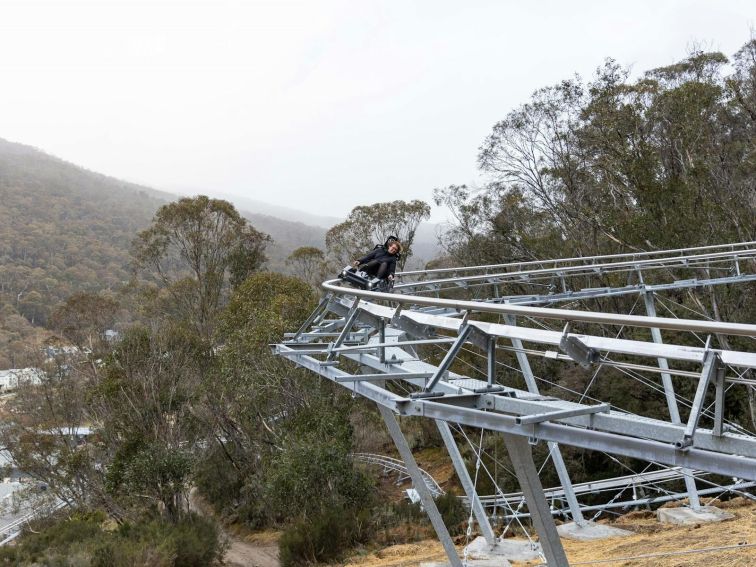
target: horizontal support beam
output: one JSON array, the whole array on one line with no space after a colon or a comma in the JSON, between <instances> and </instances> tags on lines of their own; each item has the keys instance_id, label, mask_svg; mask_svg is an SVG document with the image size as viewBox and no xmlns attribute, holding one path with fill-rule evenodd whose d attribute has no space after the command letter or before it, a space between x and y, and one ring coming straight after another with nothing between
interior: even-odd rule
<instances>
[{"instance_id":1,"label":"horizontal support beam","mask_svg":"<svg viewBox=\"0 0 756 567\"><path fill-rule=\"evenodd\" d=\"M613 501L603 504L580 507L581 511L586 512L618 508L627 509L633 507L660 504L666 502L682 500L688 497L688 492L621 501ZM707 495L729 493L739 494L754 499L748 492L742 492L756 486L756 482L743 482L730 485L720 486L699 490L698 494L702 496ZM487 508L494 507L506 508L510 507L515 509L522 500L522 496L516 500L504 502L484 502L483 506ZM519 512L515 514L507 513L500 514L499 517L506 519L515 517L520 518L529 518L530 514L526 512ZM562 509L555 507L552 511L552 515L562 515L567 516L570 510L566 508Z\"/></svg>"},{"instance_id":2,"label":"horizontal support beam","mask_svg":"<svg viewBox=\"0 0 756 567\"><path fill-rule=\"evenodd\" d=\"M677 481L685 477L680 467L673 467L660 470L649 471L631 475L581 483L576 483L572 485L575 494L598 493L624 487L650 485L668 482ZM496 495L488 495L480 496L481 502L488 506L498 502L502 503L507 500L514 501L523 497L521 491ZM561 486L544 488L544 493L547 498L561 498L565 495L564 490ZM703 476L707 474L700 471L691 471L691 475L695 477Z\"/></svg>"},{"instance_id":3,"label":"horizontal support beam","mask_svg":"<svg viewBox=\"0 0 756 567\"><path fill-rule=\"evenodd\" d=\"M667 329L702 333L749 336L756 337L756 325L720 322L605 313L504 304L490 304L480 302L376 292L344 287L339 286L340 279L323 282L322 286L327 292L380 301L389 301L406 305L416 305L451 308L461 311L492 313L502 315L511 315L568 321L575 321L620 326Z\"/></svg>"},{"instance_id":4,"label":"horizontal support beam","mask_svg":"<svg viewBox=\"0 0 756 567\"><path fill-rule=\"evenodd\" d=\"M339 378L352 375L333 366L322 365L320 361L309 356L296 353L284 345L276 345L275 350L276 354L283 355L293 362L334 382ZM405 399L369 382L349 381L340 384L341 386L357 394L367 398L383 406L396 411L396 403Z\"/></svg>"},{"instance_id":5,"label":"horizontal support beam","mask_svg":"<svg viewBox=\"0 0 756 567\"><path fill-rule=\"evenodd\" d=\"M638 284L615 288L585 289L554 294L515 295L500 297L489 301L493 303L505 302L520 305L546 305L582 299L591 299L629 295L647 291L664 291L676 289L686 289L704 287L715 285L724 285L756 281L756 274L745 275L695 280L682 280L669 283L653 285Z\"/></svg>"},{"instance_id":6,"label":"horizontal support beam","mask_svg":"<svg viewBox=\"0 0 756 567\"><path fill-rule=\"evenodd\" d=\"M556 420L583 415L587 415L602 412L608 412L610 409L610 404L601 404L594 406L590 406L583 408L579 408L568 410L559 410L551 412L516 417L516 422L521 425L540 423L547 421Z\"/></svg>"},{"instance_id":7,"label":"horizontal support beam","mask_svg":"<svg viewBox=\"0 0 756 567\"><path fill-rule=\"evenodd\" d=\"M672 343L659 344L652 342L570 333L570 336L575 337L594 350L650 358L656 360L660 358L690 362L703 363L707 350L702 347L694 347L687 345L676 345ZM563 336L563 332L550 330L475 321L470 321L469 325L476 331L483 336L493 336L546 345L559 346ZM439 330L458 333L462 325L461 318L413 311L403 311L398 320L393 323L413 335L428 336ZM728 350L711 349L717 353L723 364L747 368L756 368L756 353ZM373 315L390 320L395 310L383 306L363 303L360 309L369 310ZM756 325L751 326L756 333Z\"/></svg>"},{"instance_id":8,"label":"horizontal support beam","mask_svg":"<svg viewBox=\"0 0 756 567\"><path fill-rule=\"evenodd\" d=\"M604 413L597 413L590 416L583 415L560 419L560 423L581 428L590 428L613 434L628 435L655 440L672 445L684 435L685 425L614 411ZM492 409L504 413L518 415L528 415L568 409L588 407L573 402L534 396L527 391L515 389L516 397L498 396L483 396L492 402ZM756 438L728 432L720 436L714 436L710 430L698 429L692 446L701 449L756 458ZM456 375L439 382L435 389L450 394L458 394L460 390L470 392L488 385L483 381ZM360 364L379 370L386 369L376 356L365 354L345 355ZM436 367L420 361L407 361L398 372L414 372L433 371ZM411 382L421 388L425 385L423 381Z\"/></svg>"},{"instance_id":9,"label":"horizontal support beam","mask_svg":"<svg viewBox=\"0 0 756 567\"><path fill-rule=\"evenodd\" d=\"M417 415L461 424L556 442L592 450L597 450L670 465L702 470L750 480L756 480L756 459L693 448L681 452L671 444L618 434L579 428L559 423L546 422L538 424L518 425L514 416L425 400L412 400L400 397L368 382L345 382L343 386L394 411L407 415ZM346 373L333 367L321 367L316 360L301 354L296 359L297 363L333 381ZM479 395L481 400L491 399L494 406L502 402L509 403L517 399L491 395ZM604 414L595 414L589 418L596 420ZM589 419L585 415L574 419ZM631 433L633 428L629 427L624 430ZM281 345L278 349L287 349Z\"/></svg>"},{"instance_id":10,"label":"horizontal support beam","mask_svg":"<svg viewBox=\"0 0 756 567\"><path fill-rule=\"evenodd\" d=\"M756 459L696 449L678 450L674 445L651 440L571 427L566 425L549 422L527 425L518 425L514 416L509 416L490 411L483 411L439 403L429 400L416 400L400 404L405 415L415 415L452 422L464 425L555 442L562 444L676 466L707 471L748 480L756 480Z\"/></svg>"},{"instance_id":11,"label":"horizontal support beam","mask_svg":"<svg viewBox=\"0 0 756 567\"><path fill-rule=\"evenodd\" d=\"M335 382L339 383L361 381L367 381L398 380L427 379L433 375L429 372L422 372L420 373L403 373L405 374L387 373L369 374L340 376L335 378Z\"/></svg>"}]
</instances>

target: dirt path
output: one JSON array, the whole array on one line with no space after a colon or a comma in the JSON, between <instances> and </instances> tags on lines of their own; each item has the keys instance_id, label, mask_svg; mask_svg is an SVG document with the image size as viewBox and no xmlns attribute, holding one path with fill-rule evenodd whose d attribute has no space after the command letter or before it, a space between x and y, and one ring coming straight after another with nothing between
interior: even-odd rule
<instances>
[{"instance_id":1,"label":"dirt path","mask_svg":"<svg viewBox=\"0 0 756 567\"><path fill-rule=\"evenodd\" d=\"M279 534L275 532L266 532L244 536L223 530L221 535L227 539L229 546L223 558L224 565L228 567L280 567L278 556L278 540ZM197 493L196 488L191 488L189 495L189 506L192 511L205 515L212 514L208 506Z\"/></svg>"},{"instance_id":2,"label":"dirt path","mask_svg":"<svg viewBox=\"0 0 756 567\"><path fill-rule=\"evenodd\" d=\"M224 564L228 567L280 567L280 563L278 559L278 548L277 544L264 544L260 542L248 542L229 536L231 544L224 557Z\"/></svg>"}]
</instances>

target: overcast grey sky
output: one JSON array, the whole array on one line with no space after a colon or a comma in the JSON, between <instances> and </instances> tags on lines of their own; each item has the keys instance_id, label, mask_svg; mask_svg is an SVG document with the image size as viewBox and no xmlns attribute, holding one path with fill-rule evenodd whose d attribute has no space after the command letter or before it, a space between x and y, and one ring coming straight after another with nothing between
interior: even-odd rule
<instances>
[{"instance_id":1,"label":"overcast grey sky","mask_svg":"<svg viewBox=\"0 0 756 567\"><path fill-rule=\"evenodd\" d=\"M0 137L31 145L95 171L173 191L235 194L320 214L343 216L354 206L382 200L421 198L430 201L434 186L476 182L475 152L493 124L537 89L577 73L588 77L607 55L638 71L671 63L684 56L694 41L730 55L748 40L756 19L755 1L478 1L177 1L103 0L75 1L0 0Z\"/></svg>"}]
</instances>

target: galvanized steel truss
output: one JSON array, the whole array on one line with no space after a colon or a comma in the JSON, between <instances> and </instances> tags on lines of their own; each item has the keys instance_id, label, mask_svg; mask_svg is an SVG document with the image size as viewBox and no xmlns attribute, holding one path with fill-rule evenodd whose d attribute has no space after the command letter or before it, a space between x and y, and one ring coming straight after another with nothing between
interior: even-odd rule
<instances>
[{"instance_id":1,"label":"galvanized steel truss","mask_svg":"<svg viewBox=\"0 0 756 567\"><path fill-rule=\"evenodd\" d=\"M276 353L376 403L453 566L461 564L394 415L419 416L434 419L482 532L491 545L495 536L483 508L491 497L479 497L464 464L449 425L478 428L502 434L528 506L549 565L567 565L528 443L547 442L562 486L559 490L576 524L584 525L583 512L557 444L565 444L668 465L667 473L686 480L686 492L675 495L688 498L693 509L701 504L695 479L701 470L736 478L734 491L748 489L756 479L756 435L729 429L724 412L727 387L754 387L746 373L756 367L755 351L713 348L711 336L728 335L756 338L756 325L657 316L654 297L663 291L756 281L756 242L693 249L403 273L393 295L341 287L336 280L323 283L327 294L303 326L274 347ZM529 361L533 355L592 368L611 366L627 371L659 374L669 413L669 420L640 416L613 409L606 403L584 404L541 395ZM564 301L584 301L636 293L645 305L646 316L542 307ZM649 340L625 339L571 331L579 323L649 329ZM497 366L502 355L513 356L528 388L524 390L497 383ZM460 352L472 350L485 359L485 380L451 371ZM682 421L672 375L699 380L686 422ZM445 350L441 361L435 364L419 358L417 349L429 345ZM562 331L516 325L518 316L533 321L566 323ZM629 279L623 286L578 287L598 277L615 281L621 276ZM685 345L681 333L703 333L710 337L701 348ZM476 289L493 295L475 300L442 296ZM712 427L701 427L701 418L710 419L704 401L714 387ZM361 373L352 374L337 367L341 358L358 363ZM545 293L510 293L525 286L540 286ZM385 386L391 382L402 385L405 395ZM675 331L672 340L662 341L662 330Z\"/></svg>"}]
</instances>

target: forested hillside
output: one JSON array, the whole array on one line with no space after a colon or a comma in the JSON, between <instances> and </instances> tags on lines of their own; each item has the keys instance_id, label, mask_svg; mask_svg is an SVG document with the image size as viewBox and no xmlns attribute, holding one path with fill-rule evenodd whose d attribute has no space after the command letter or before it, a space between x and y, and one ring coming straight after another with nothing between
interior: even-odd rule
<instances>
[{"instance_id":1,"label":"forested hillside","mask_svg":"<svg viewBox=\"0 0 756 567\"><path fill-rule=\"evenodd\" d=\"M129 280L129 250L136 231L148 225L155 211L162 201L156 192L83 169L32 148L0 139L0 365L17 365L35 326L45 325L53 307L75 292L108 290L113 293Z\"/></svg>"},{"instance_id":2,"label":"forested hillside","mask_svg":"<svg viewBox=\"0 0 756 567\"><path fill-rule=\"evenodd\" d=\"M254 213L240 208L240 212L257 229L271 236L272 240L266 250L268 258L267 268L276 271L286 271L286 259L293 250L303 246L311 246L324 249L326 229L319 227L307 225L300 222L285 220L265 214Z\"/></svg>"},{"instance_id":3,"label":"forested hillside","mask_svg":"<svg viewBox=\"0 0 756 567\"><path fill-rule=\"evenodd\" d=\"M0 139L0 368L24 365L29 345L39 341L53 308L77 292L105 292L116 295L132 277L130 251L136 233L148 226L158 207L178 196L101 175L64 161L34 148ZM266 251L269 269L284 270L286 257L296 248L302 246L324 246L325 229L243 210L253 226L273 238Z\"/></svg>"}]
</instances>

